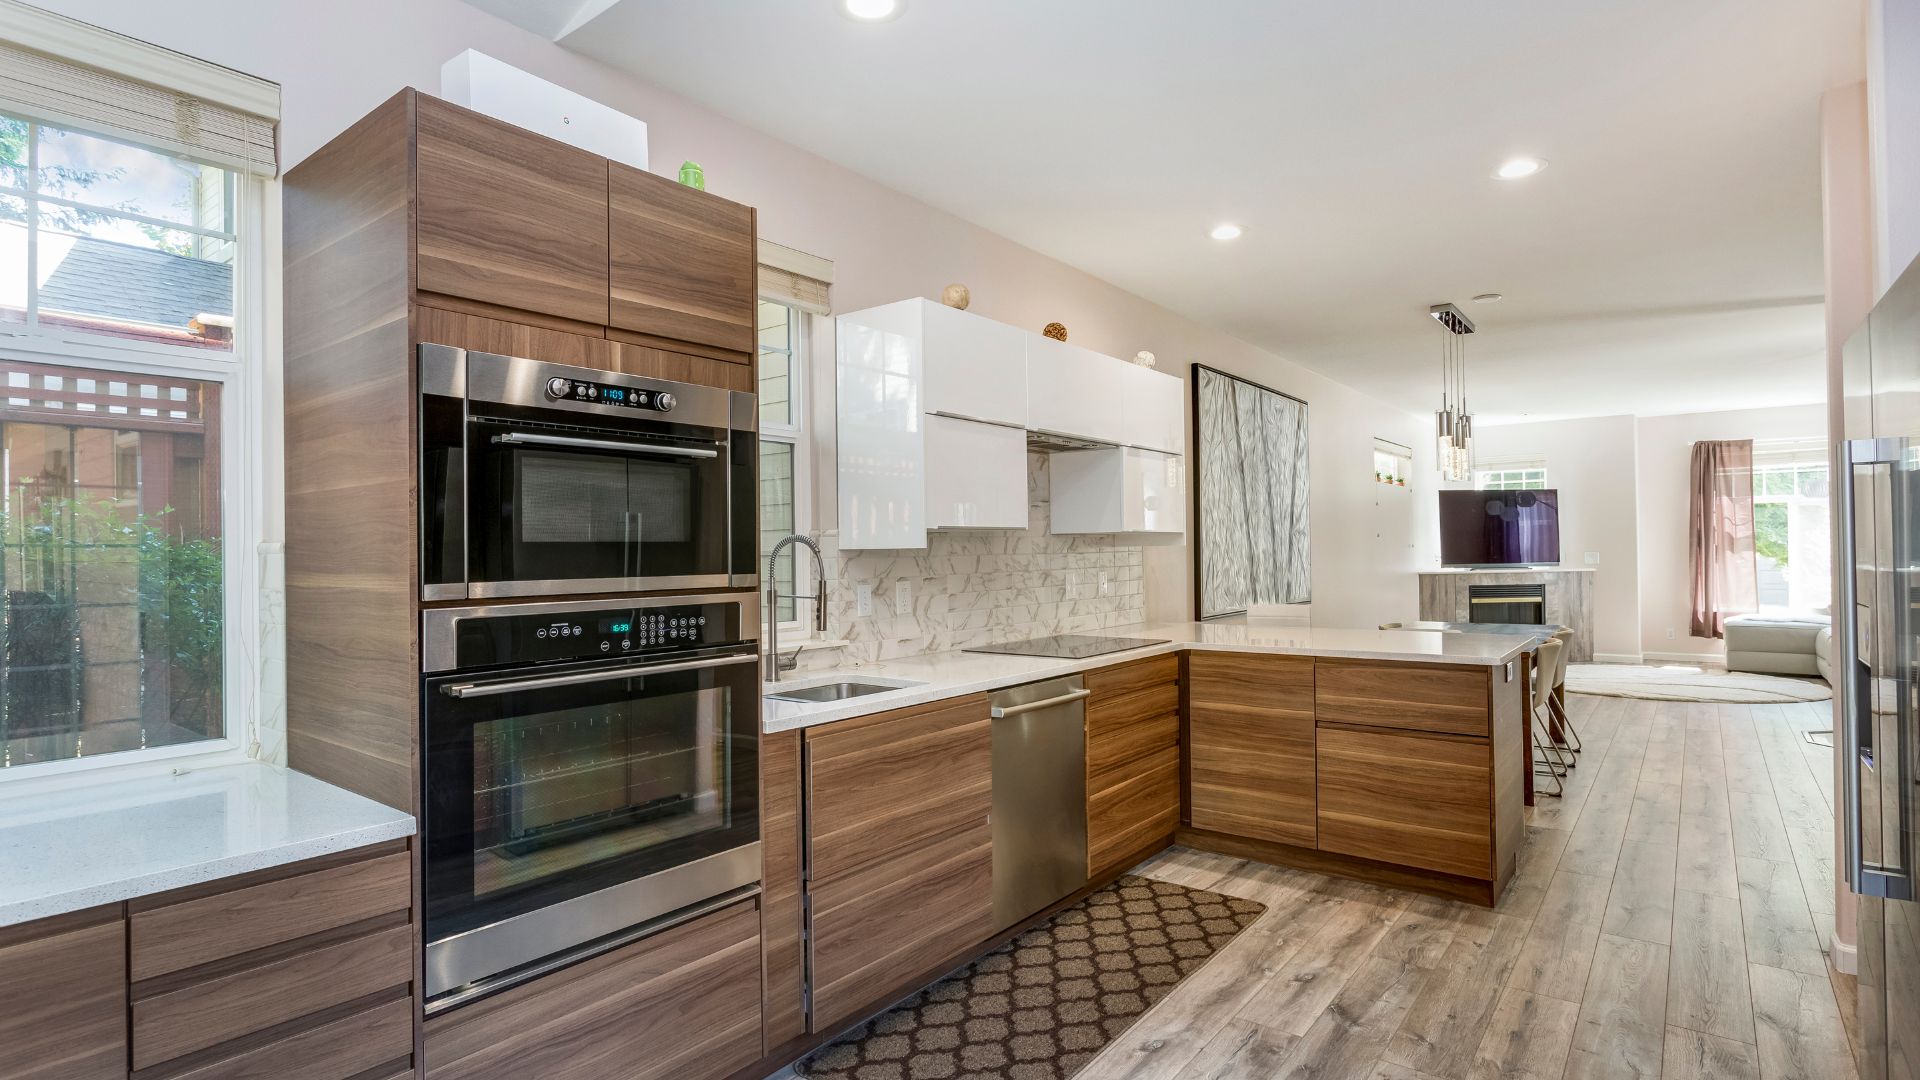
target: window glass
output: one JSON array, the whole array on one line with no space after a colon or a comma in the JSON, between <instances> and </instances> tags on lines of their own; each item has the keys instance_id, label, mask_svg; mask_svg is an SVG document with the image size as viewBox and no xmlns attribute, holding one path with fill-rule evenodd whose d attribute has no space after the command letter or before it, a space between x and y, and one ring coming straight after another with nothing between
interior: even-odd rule
<instances>
[{"instance_id":1,"label":"window glass","mask_svg":"<svg viewBox=\"0 0 1920 1080\"><path fill-rule=\"evenodd\" d=\"M761 556L766 558L780 538L807 530L800 483L805 474L805 418L799 403L803 362L800 344L806 323L805 313L781 303L762 300L759 304L759 402L761 422L760 463ZM790 545L774 567L773 584L783 598L794 594L800 551ZM798 620L798 605L790 598L778 602L777 617L783 624Z\"/></svg>"},{"instance_id":2,"label":"window glass","mask_svg":"<svg viewBox=\"0 0 1920 1080\"><path fill-rule=\"evenodd\" d=\"M794 482L794 465L795 447L792 443L767 440L761 443L760 466L762 556L767 556L778 541L794 532L796 525ZM779 603L779 618L783 623L796 620L794 600L788 599L794 590L798 554L794 547L788 547L776 565L774 575L777 592L784 598Z\"/></svg>"},{"instance_id":3,"label":"window glass","mask_svg":"<svg viewBox=\"0 0 1920 1080\"><path fill-rule=\"evenodd\" d=\"M762 300L759 304L759 401L761 421L765 425L787 428L797 426L794 403L793 345L791 332L797 312L782 304Z\"/></svg>"},{"instance_id":4,"label":"window glass","mask_svg":"<svg viewBox=\"0 0 1920 1080\"><path fill-rule=\"evenodd\" d=\"M0 187L10 189L0 196L0 319L41 322L61 329L222 351L231 349L234 308L234 178L231 173L149 150L0 115Z\"/></svg>"},{"instance_id":5,"label":"window glass","mask_svg":"<svg viewBox=\"0 0 1920 1080\"><path fill-rule=\"evenodd\" d=\"M5 402L0 438L6 488L0 504L0 605L0 768L220 739L224 733L224 585L218 447L219 385L175 376L106 375L77 368L11 362L0 364Z\"/></svg>"},{"instance_id":6,"label":"window glass","mask_svg":"<svg viewBox=\"0 0 1920 1080\"><path fill-rule=\"evenodd\" d=\"M1798 462L1757 465L1754 470L1755 545L1760 609L1766 612L1807 613L1828 607L1831 598L1828 475L1825 463Z\"/></svg>"}]
</instances>

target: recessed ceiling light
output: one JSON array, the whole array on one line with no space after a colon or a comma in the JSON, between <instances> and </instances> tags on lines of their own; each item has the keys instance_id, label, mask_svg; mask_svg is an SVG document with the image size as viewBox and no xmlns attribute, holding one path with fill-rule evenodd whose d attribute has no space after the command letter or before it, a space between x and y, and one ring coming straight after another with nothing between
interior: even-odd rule
<instances>
[{"instance_id":1,"label":"recessed ceiling light","mask_svg":"<svg viewBox=\"0 0 1920 1080\"><path fill-rule=\"evenodd\" d=\"M1529 157L1515 157L1501 164L1494 175L1498 178L1506 180L1516 180L1531 177L1544 169L1548 164L1544 159Z\"/></svg>"},{"instance_id":2,"label":"recessed ceiling light","mask_svg":"<svg viewBox=\"0 0 1920 1080\"><path fill-rule=\"evenodd\" d=\"M1471 298L1473 302L1481 304L1490 304L1499 302L1504 299L1503 294L1490 292L1476 295Z\"/></svg>"},{"instance_id":3,"label":"recessed ceiling light","mask_svg":"<svg viewBox=\"0 0 1920 1080\"><path fill-rule=\"evenodd\" d=\"M903 6L902 0L840 0L842 12L852 18L863 21L884 21L897 17Z\"/></svg>"},{"instance_id":4,"label":"recessed ceiling light","mask_svg":"<svg viewBox=\"0 0 1920 1080\"><path fill-rule=\"evenodd\" d=\"M1215 226L1209 234L1213 239L1225 241L1239 238L1243 233L1242 227L1232 223L1223 223Z\"/></svg>"}]
</instances>

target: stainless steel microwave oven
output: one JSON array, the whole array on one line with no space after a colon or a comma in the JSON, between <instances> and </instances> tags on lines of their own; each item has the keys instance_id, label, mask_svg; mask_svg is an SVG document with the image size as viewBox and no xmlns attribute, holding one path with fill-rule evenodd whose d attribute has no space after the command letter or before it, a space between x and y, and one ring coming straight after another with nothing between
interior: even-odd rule
<instances>
[{"instance_id":1,"label":"stainless steel microwave oven","mask_svg":"<svg viewBox=\"0 0 1920 1080\"><path fill-rule=\"evenodd\" d=\"M423 343L419 346L420 534L421 599L479 599L744 587L757 584L756 398L751 394Z\"/></svg>"}]
</instances>

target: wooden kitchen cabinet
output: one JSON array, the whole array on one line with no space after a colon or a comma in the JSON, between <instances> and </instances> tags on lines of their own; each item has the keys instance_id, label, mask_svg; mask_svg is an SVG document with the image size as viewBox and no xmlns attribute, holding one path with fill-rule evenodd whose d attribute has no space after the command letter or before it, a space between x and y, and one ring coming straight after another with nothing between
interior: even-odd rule
<instances>
[{"instance_id":1,"label":"wooden kitchen cabinet","mask_svg":"<svg viewBox=\"0 0 1920 1080\"><path fill-rule=\"evenodd\" d=\"M425 1026L426 1078L434 1080L719 1080L761 1058L760 914L750 899L428 1020Z\"/></svg>"},{"instance_id":2,"label":"wooden kitchen cabinet","mask_svg":"<svg viewBox=\"0 0 1920 1080\"><path fill-rule=\"evenodd\" d=\"M1088 872L1090 880L1119 869L1150 845L1173 834L1181 821L1179 660L1166 655L1087 673L1087 770Z\"/></svg>"},{"instance_id":3,"label":"wooden kitchen cabinet","mask_svg":"<svg viewBox=\"0 0 1920 1080\"><path fill-rule=\"evenodd\" d=\"M426 95L416 95L415 192L416 289L593 325L609 323L609 194L607 159Z\"/></svg>"},{"instance_id":4,"label":"wooden kitchen cabinet","mask_svg":"<svg viewBox=\"0 0 1920 1080\"><path fill-rule=\"evenodd\" d=\"M606 186L610 203L610 226L603 234L610 244L610 308L604 321L612 327L657 339L695 343L738 354L740 362L748 363L755 349L757 313L757 259L753 209L617 162L610 162Z\"/></svg>"},{"instance_id":5,"label":"wooden kitchen cabinet","mask_svg":"<svg viewBox=\"0 0 1920 1080\"><path fill-rule=\"evenodd\" d=\"M829 1032L934 976L993 935L992 870L992 723L982 694L807 729L806 766L810 972L812 976L810 1031Z\"/></svg>"},{"instance_id":6,"label":"wooden kitchen cabinet","mask_svg":"<svg viewBox=\"0 0 1920 1080\"><path fill-rule=\"evenodd\" d=\"M1319 845L1322 850L1483 880L1493 878L1491 754L1486 740L1408 733L1323 727L1318 731Z\"/></svg>"},{"instance_id":7,"label":"wooden kitchen cabinet","mask_svg":"<svg viewBox=\"0 0 1920 1080\"><path fill-rule=\"evenodd\" d=\"M1189 822L1195 829L1312 848L1317 840L1315 772L1315 662L1312 658L1195 651L1188 658Z\"/></svg>"},{"instance_id":8,"label":"wooden kitchen cabinet","mask_svg":"<svg viewBox=\"0 0 1920 1080\"><path fill-rule=\"evenodd\" d=\"M119 904L0 929L0 1076L10 1080L106 1080L127 1077L126 1002L127 995L125 927Z\"/></svg>"}]
</instances>

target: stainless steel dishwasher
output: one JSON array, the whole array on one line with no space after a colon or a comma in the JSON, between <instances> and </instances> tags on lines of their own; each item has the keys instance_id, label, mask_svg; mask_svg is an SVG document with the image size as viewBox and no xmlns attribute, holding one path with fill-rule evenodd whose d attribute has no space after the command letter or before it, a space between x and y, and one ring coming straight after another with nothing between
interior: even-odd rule
<instances>
[{"instance_id":1,"label":"stainless steel dishwasher","mask_svg":"<svg viewBox=\"0 0 1920 1080\"><path fill-rule=\"evenodd\" d=\"M1078 675L1008 688L991 694L993 781L993 901L997 925L1003 930L1082 888L1087 882L1087 856L1085 700L1090 694Z\"/></svg>"}]
</instances>

